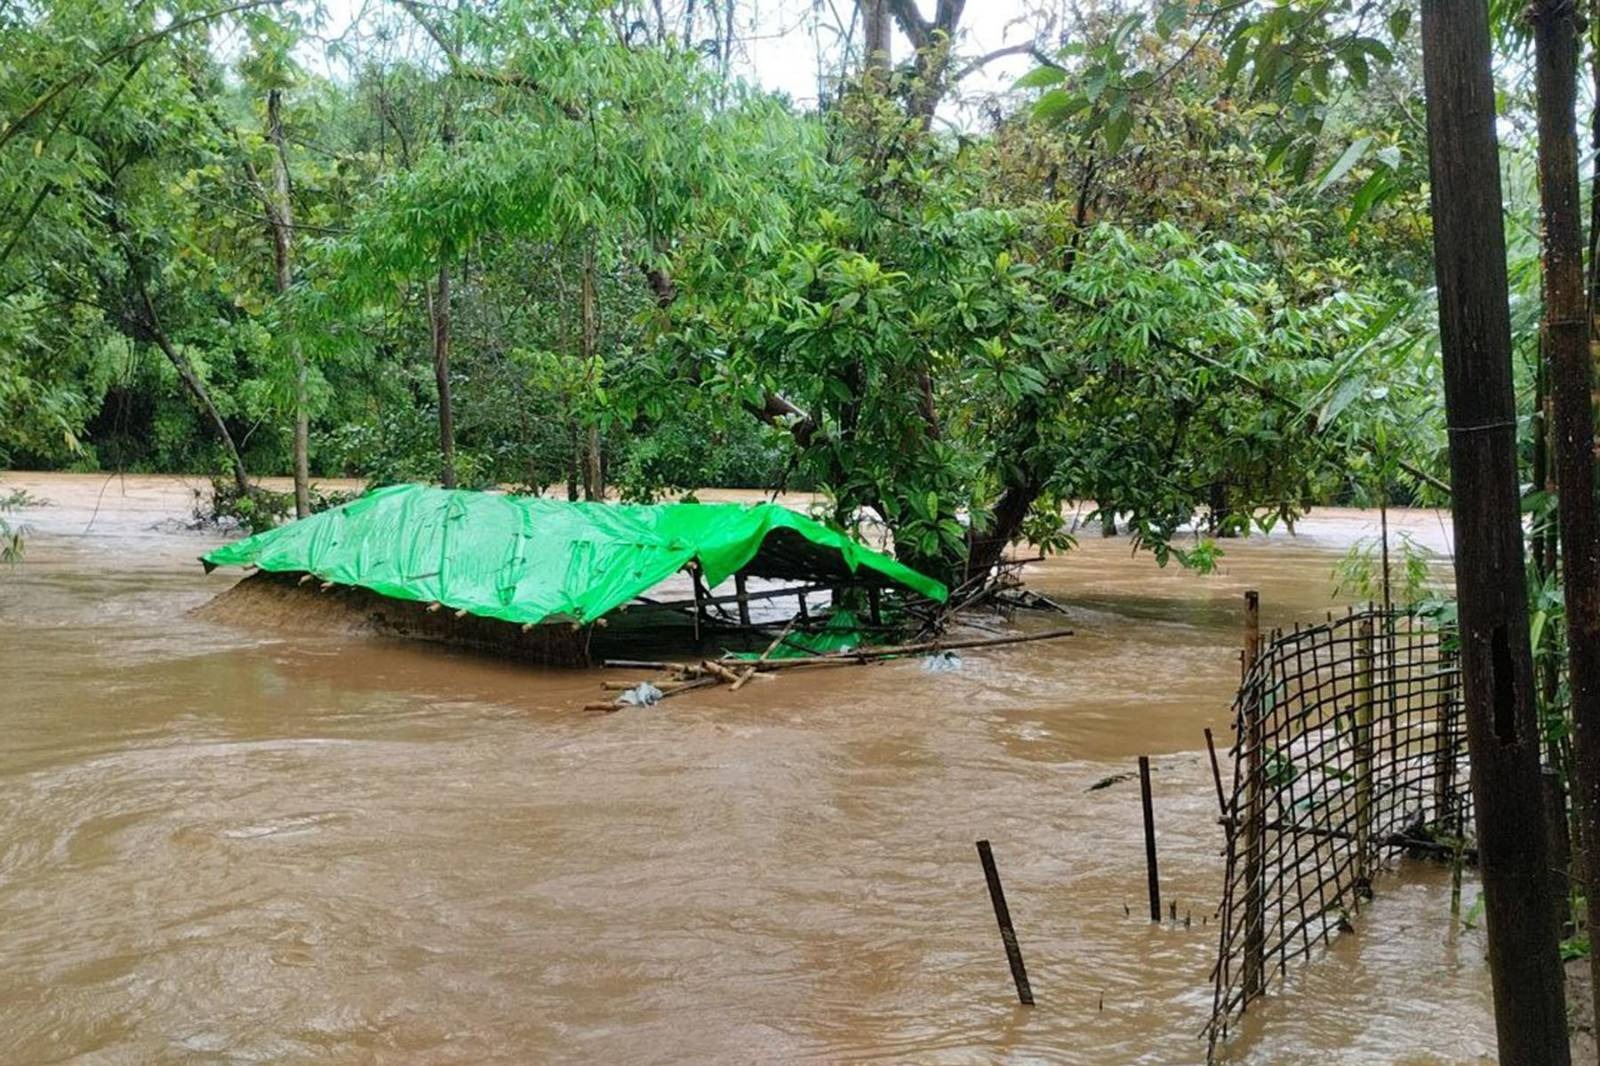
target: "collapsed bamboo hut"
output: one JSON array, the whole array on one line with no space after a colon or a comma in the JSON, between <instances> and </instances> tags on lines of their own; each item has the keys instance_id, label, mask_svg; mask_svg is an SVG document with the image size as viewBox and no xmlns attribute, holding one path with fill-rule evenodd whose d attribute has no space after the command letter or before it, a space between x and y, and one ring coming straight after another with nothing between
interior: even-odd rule
<instances>
[{"instance_id":1,"label":"collapsed bamboo hut","mask_svg":"<svg viewBox=\"0 0 1600 1066\"><path fill-rule=\"evenodd\" d=\"M352 502L213 550L200 559L207 571L234 565L258 570L236 587L255 597L295 602L311 596L360 617L378 632L478 647L546 663L586 664L599 654L667 639L697 646L712 637L726 648L764 646L774 627L784 626L789 641L802 643L809 632L813 651L883 640L922 606L931 607L949 598L945 585L804 516L779 505L693 504L630 505L576 502L400 484L375 491ZM688 577L688 589L664 599L648 595ZM824 629L839 633L840 615L854 628L830 648ZM793 600L794 613L773 615L769 605ZM732 577L735 592L713 596L712 590Z\"/></svg>"}]
</instances>

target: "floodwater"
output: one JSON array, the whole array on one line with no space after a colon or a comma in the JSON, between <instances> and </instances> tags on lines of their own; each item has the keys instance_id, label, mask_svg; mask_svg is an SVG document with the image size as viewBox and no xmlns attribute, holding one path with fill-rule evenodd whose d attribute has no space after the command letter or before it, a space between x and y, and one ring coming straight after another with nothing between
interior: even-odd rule
<instances>
[{"instance_id":1,"label":"floodwater","mask_svg":"<svg viewBox=\"0 0 1600 1066\"><path fill-rule=\"evenodd\" d=\"M1245 588L1259 587L1268 624L1315 617L1333 605L1330 566L1375 516L1327 511L1286 535L1230 544L1218 575L1188 575L1090 531L1074 553L1028 568L1031 586L1068 606L1075 638L966 653L959 673L926 673L913 661L797 674L603 716L579 709L599 696L597 671L545 671L423 645L367 637L217 628L187 614L235 579L194 563L218 537L183 530L192 490L180 479L7 474L0 481L50 501L23 516L33 530L24 563L0 576L0 1063L516 1063L907 1062L1192 1063L1203 1059L1221 873L1215 799L1201 728L1226 736ZM1493 1029L1481 931L1451 929L1446 876L1411 866L1383 881L1357 929L1252 1013L1228 1057L1238 1063L1492 1062ZM1089 786L1133 769L1138 754L1153 756L1163 900L1176 902L1178 922L1148 922L1137 780ZM991 839L1039 1005L1017 1007L973 841ZM1421 541L1444 546L1440 517L1420 512L1392 516ZM1019 626L1055 628L1060 617L1020 615Z\"/></svg>"}]
</instances>

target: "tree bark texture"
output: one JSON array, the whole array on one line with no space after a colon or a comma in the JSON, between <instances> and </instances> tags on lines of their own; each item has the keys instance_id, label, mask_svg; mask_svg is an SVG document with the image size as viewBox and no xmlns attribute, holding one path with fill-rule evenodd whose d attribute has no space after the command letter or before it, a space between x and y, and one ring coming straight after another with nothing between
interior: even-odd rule
<instances>
[{"instance_id":1,"label":"tree bark texture","mask_svg":"<svg viewBox=\"0 0 1600 1066\"><path fill-rule=\"evenodd\" d=\"M1594 842L1600 818L1600 527L1595 510L1592 370L1589 349L1590 329L1584 273L1581 204L1576 131L1578 36L1573 0L1537 0L1533 7L1539 183L1542 209L1544 321L1553 427L1553 457L1558 486L1558 510L1568 655L1568 675L1573 734L1572 794L1580 821L1580 838ZM1589 847L1581 861L1589 930L1600 929L1600 849ZM1600 952L1590 954L1596 1007L1600 1007Z\"/></svg>"},{"instance_id":2,"label":"tree bark texture","mask_svg":"<svg viewBox=\"0 0 1600 1066\"><path fill-rule=\"evenodd\" d=\"M1541 799L1539 738L1530 647L1518 480L1507 283L1487 0L1423 0L1422 33L1437 285L1449 428L1462 673L1500 1062L1506 1066L1564 1065L1570 1062L1557 920L1547 891L1549 856Z\"/></svg>"}]
</instances>

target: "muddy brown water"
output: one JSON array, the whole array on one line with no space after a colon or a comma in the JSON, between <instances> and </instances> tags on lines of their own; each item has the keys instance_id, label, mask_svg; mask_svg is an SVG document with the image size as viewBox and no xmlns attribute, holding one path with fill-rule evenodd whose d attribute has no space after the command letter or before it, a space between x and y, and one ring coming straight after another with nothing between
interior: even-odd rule
<instances>
[{"instance_id":1,"label":"muddy brown water","mask_svg":"<svg viewBox=\"0 0 1600 1066\"><path fill-rule=\"evenodd\" d=\"M1333 604L1330 567L1352 540L1375 530L1373 515L1324 511L1287 536L1230 544L1220 574L1202 578L1131 555L1126 540L1086 535L1076 552L1029 568L1030 585L1069 606L1074 639L968 653L959 673L926 673L914 662L806 673L606 716L578 710L599 693L597 672L540 670L424 645L321 632L254 631L205 624L187 613L235 579L194 564L217 535L183 531L191 484L181 479L6 474L0 481L49 500L23 516L33 530L25 561L0 579L0 1063L920 1062L1187 1063L1203 1060L1221 840L1201 728L1226 736L1244 588L1259 587L1269 624L1316 617ZM1492 1062L1493 1030L1481 932L1451 928L1447 876L1411 864L1383 882L1358 927L1252 1014L1227 1055L1235 1062ZM1178 924L1147 921L1137 780L1089 792L1095 781L1131 770L1139 753L1153 755L1163 898L1177 903ZM978 837L992 840L1039 1005L1017 1007L975 851ZM1438 515L1396 514L1395 525L1440 548L1446 537ZM1041 614L1017 624L1041 630L1061 623Z\"/></svg>"}]
</instances>

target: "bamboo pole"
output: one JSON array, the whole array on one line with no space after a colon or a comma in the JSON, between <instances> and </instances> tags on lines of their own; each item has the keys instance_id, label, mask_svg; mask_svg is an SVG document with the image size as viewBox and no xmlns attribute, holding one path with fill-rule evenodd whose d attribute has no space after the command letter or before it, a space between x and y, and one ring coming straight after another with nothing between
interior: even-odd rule
<instances>
[{"instance_id":1,"label":"bamboo pole","mask_svg":"<svg viewBox=\"0 0 1600 1066\"><path fill-rule=\"evenodd\" d=\"M740 594L709 595L703 594L697 598L669 601L652 601L642 597L625 606L640 609L665 610L669 609L680 610L698 605L703 607L718 606L740 602ZM787 597L810 592L823 591L830 586L818 584L811 584L748 592L742 596L747 603Z\"/></svg>"},{"instance_id":2,"label":"bamboo pole","mask_svg":"<svg viewBox=\"0 0 1600 1066\"><path fill-rule=\"evenodd\" d=\"M1255 670L1261 651L1259 592L1252 590L1245 592L1246 623L1242 661L1244 682L1241 698L1239 743L1244 745L1245 779L1243 783L1244 817L1244 931L1243 988L1246 999L1263 992L1265 979L1264 786L1262 696Z\"/></svg>"},{"instance_id":3,"label":"bamboo pole","mask_svg":"<svg viewBox=\"0 0 1600 1066\"><path fill-rule=\"evenodd\" d=\"M1454 836L1460 835L1461 827L1457 824L1454 785L1455 751L1454 720L1454 696L1456 684L1453 674L1453 657L1450 651L1441 645L1439 652L1440 695L1436 703L1438 716L1435 732L1433 783L1435 814L1435 824L1439 832Z\"/></svg>"},{"instance_id":4,"label":"bamboo pole","mask_svg":"<svg viewBox=\"0 0 1600 1066\"><path fill-rule=\"evenodd\" d=\"M797 616L791 619L781 632L766 648L755 661L731 686L731 691L737 691L753 677L759 668L768 660L770 656L786 639L798 620Z\"/></svg>"},{"instance_id":5,"label":"bamboo pole","mask_svg":"<svg viewBox=\"0 0 1600 1066\"><path fill-rule=\"evenodd\" d=\"M732 684L738 683L740 679L739 675L714 660L705 660L700 664L706 672L711 674L725 682Z\"/></svg>"},{"instance_id":6,"label":"bamboo pole","mask_svg":"<svg viewBox=\"0 0 1600 1066\"><path fill-rule=\"evenodd\" d=\"M771 660L762 665L765 670L784 670L824 664L834 665L867 662L884 658L919 654L924 652L994 647L1073 636L1073 630L1053 630L1042 633L952 641L937 640L894 646L864 646L852 650L824 654L802 659ZM740 660L727 660L736 664Z\"/></svg>"},{"instance_id":7,"label":"bamboo pole","mask_svg":"<svg viewBox=\"0 0 1600 1066\"><path fill-rule=\"evenodd\" d=\"M1353 734L1355 766L1355 828L1356 874L1358 894L1365 891L1371 880L1370 860L1372 855L1373 737L1373 623L1370 616L1362 619L1358 627L1354 700L1355 728Z\"/></svg>"}]
</instances>

